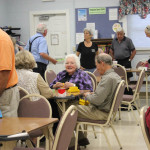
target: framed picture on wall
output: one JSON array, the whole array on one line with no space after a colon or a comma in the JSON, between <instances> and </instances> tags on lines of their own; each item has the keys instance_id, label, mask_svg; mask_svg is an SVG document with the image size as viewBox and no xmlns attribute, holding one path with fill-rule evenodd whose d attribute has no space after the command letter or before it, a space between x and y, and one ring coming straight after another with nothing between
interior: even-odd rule
<instances>
[{"instance_id":1,"label":"framed picture on wall","mask_svg":"<svg viewBox=\"0 0 150 150\"><path fill-rule=\"evenodd\" d=\"M59 45L59 35L57 34L51 34L51 45Z\"/></svg>"}]
</instances>

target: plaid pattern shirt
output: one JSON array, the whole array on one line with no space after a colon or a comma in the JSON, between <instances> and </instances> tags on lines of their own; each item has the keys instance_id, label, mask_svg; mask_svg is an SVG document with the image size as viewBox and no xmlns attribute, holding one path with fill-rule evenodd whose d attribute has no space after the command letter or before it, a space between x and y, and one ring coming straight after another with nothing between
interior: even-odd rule
<instances>
[{"instance_id":1,"label":"plaid pattern shirt","mask_svg":"<svg viewBox=\"0 0 150 150\"><path fill-rule=\"evenodd\" d=\"M89 90L93 91L92 82L90 77L87 73L80 69L77 69L74 74L73 74L68 82L70 82L76 84L80 90ZM57 74L57 76L54 80L50 85L51 89L52 88L54 84L55 84L64 78L65 78L66 74L67 74L66 70L63 71Z\"/></svg>"}]
</instances>

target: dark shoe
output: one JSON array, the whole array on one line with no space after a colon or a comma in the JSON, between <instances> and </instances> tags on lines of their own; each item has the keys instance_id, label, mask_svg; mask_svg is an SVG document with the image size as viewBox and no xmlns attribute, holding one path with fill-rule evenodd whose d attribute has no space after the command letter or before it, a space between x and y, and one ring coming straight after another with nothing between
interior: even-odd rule
<instances>
[{"instance_id":1,"label":"dark shoe","mask_svg":"<svg viewBox=\"0 0 150 150\"><path fill-rule=\"evenodd\" d=\"M90 144L88 139L86 138L82 138L84 139L80 139L78 142L79 145L81 146L85 146L89 144Z\"/></svg>"}]
</instances>

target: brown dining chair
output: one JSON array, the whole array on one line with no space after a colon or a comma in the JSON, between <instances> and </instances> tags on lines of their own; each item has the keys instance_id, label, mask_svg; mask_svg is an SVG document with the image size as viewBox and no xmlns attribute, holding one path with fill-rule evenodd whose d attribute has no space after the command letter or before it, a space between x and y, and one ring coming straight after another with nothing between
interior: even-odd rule
<instances>
[{"instance_id":1,"label":"brown dining chair","mask_svg":"<svg viewBox=\"0 0 150 150\"><path fill-rule=\"evenodd\" d=\"M116 89L116 92L115 92L111 107L107 120L94 120L82 118L78 118L77 123L76 131L76 135L75 150L77 150L78 132L80 131L89 132L93 132L92 130L86 130L86 129L84 130L80 127L84 125L96 126L101 128L101 131L100 132L96 131L94 132L98 133L103 133L106 139L106 141L108 145L110 150L112 150L112 149L111 145L109 141L106 133L104 127L108 126L111 127L112 130L120 147L121 150L122 148L122 146L121 145L118 137L113 126L114 115L115 117L116 113L117 112L119 107L122 100L123 94L124 94L125 84L124 80L122 80L118 85Z\"/></svg>"},{"instance_id":2,"label":"brown dining chair","mask_svg":"<svg viewBox=\"0 0 150 150\"><path fill-rule=\"evenodd\" d=\"M48 100L44 97L40 95L36 94L29 94L25 96L20 100L18 110L18 117L31 117L35 118L33 117L39 118L37 117L42 118L48 118L52 117L52 109L50 104ZM32 138L37 138L37 147L39 147L40 141L40 140L43 136L43 132L41 130L37 130L35 131L30 133L29 136ZM48 144L48 139L46 139L46 147ZM51 130L51 133L49 134L53 135ZM36 96L36 101L35 99Z\"/></svg>"},{"instance_id":3,"label":"brown dining chair","mask_svg":"<svg viewBox=\"0 0 150 150\"><path fill-rule=\"evenodd\" d=\"M139 109L136 102L137 99L141 89L145 75L145 73L144 69L142 70L141 71L138 78L135 91L134 91L133 95L123 95L123 98L121 104L127 105L128 106L128 110L132 110L131 111L137 123L137 125L139 125L139 121L138 121L136 116L133 110L132 106L134 105L138 111L139 113ZM121 106L120 106L120 108L125 108ZM120 111L122 109L119 109L119 113ZM120 114L119 117L120 119Z\"/></svg>"},{"instance_id":4,"label":"brown dining chair","mask_svg":"<svg viewBox=\"0 0 150 150\"><path fill-rule=\"evenodd\" d=\"M129 90L128 86L127 73L125 67L119 64L114 64L112 67L117 74L124 80L125 80L125 82L127 90Z\"/></svg>"},{"instance_id":5,"label":"brown dining chair","mask_svg":"<svg viewBox=\"0 0 150 150\"><path fill-rule=\"evenodd\" d=\"M96 68L93 73L95 76L100 76L100 74Z\"/></svg>"},{"instance_id":6,"label":"brown dining chair","mask_svg":"<svg viewBox=\"0 0 150 150\"><path fill-rule=\"evenodd\" d=\"M73 105L71 105L66 111L64 115L62 117L57 128L57 129L54 140L52 148L52 150L67 150L70 143L72 137L74 133L74 130L76 125L78 113L77 108ZM25 148L18 147L14 148L14 150L44 150L44 148Z\"/></svg>"},{"instance_id":7,"label":"brown dining chair","mask_svg":"<svg viewBox=\"0 0 150 150\"><path fill-rule=\"evenodd\" d=\"M55 79L57 75L56 74L53 70L46 70L45 73L45 79L49 86L50 84L51 83L52 83L54 79Z\"/></svg>"},{"instance_id":8,"label":"brown dining chair","mask_svg":"<svg viewBox=\"0 0 150 150\"><path fill-rule=\"evenodd\" d=\"M29 94L28 91L27 91L23 88L19 86L18 86L20 97L20 99Z\"/></svg>"},{"instance_id":9,"label":"brown dining chair","mask_svg":"<svg viewBox=\"0 0 150 150\"><path fill-rule=\"evenodd\" d=\"M146 124L146 121L145 116L148 106L143 106L140 111L140 122L141 128L145 142L147 146L148 150L150 150L150 137L149 130Z\"/></svg>"},{"instance_id":10,"label":"brown dining chair","mask_svg":"<svg viewBox=\"0 0 150 150\"><path fill-rule=\"evenodd\" d=\"M97 81L96 76L92 73L88 71L84 71L87 73L89 73L87 74L91 77L93 86L93 91L95 91L97 86Z\"/></svg>"}]
</instances>

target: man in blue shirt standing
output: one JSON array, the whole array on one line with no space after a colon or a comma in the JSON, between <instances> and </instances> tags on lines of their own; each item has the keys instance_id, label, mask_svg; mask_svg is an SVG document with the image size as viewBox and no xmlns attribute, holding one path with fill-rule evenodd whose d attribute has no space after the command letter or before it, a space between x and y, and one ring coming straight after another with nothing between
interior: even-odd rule
<instances>
[{"instance_id":1,"label":"man in blue shirt standing","mask_svg":"<svg viewBox=\"0 0 150 150\"><path fill-rule=\"evenodd\" d=\"M47 34L47 28L45 24L41 23L39 24L38 24L36 32L37 32L36 34L31 37L27 43L27 44L24 49L29 50L33 55L37 64L37 68L34 68L33 71L36 72L40 73L43 78L44 78L44 74L47 66L50 60L53 64L56 64L57 62L58 61L49 56L48 47L45 37Z\"/></svg>"}]
</instances>

